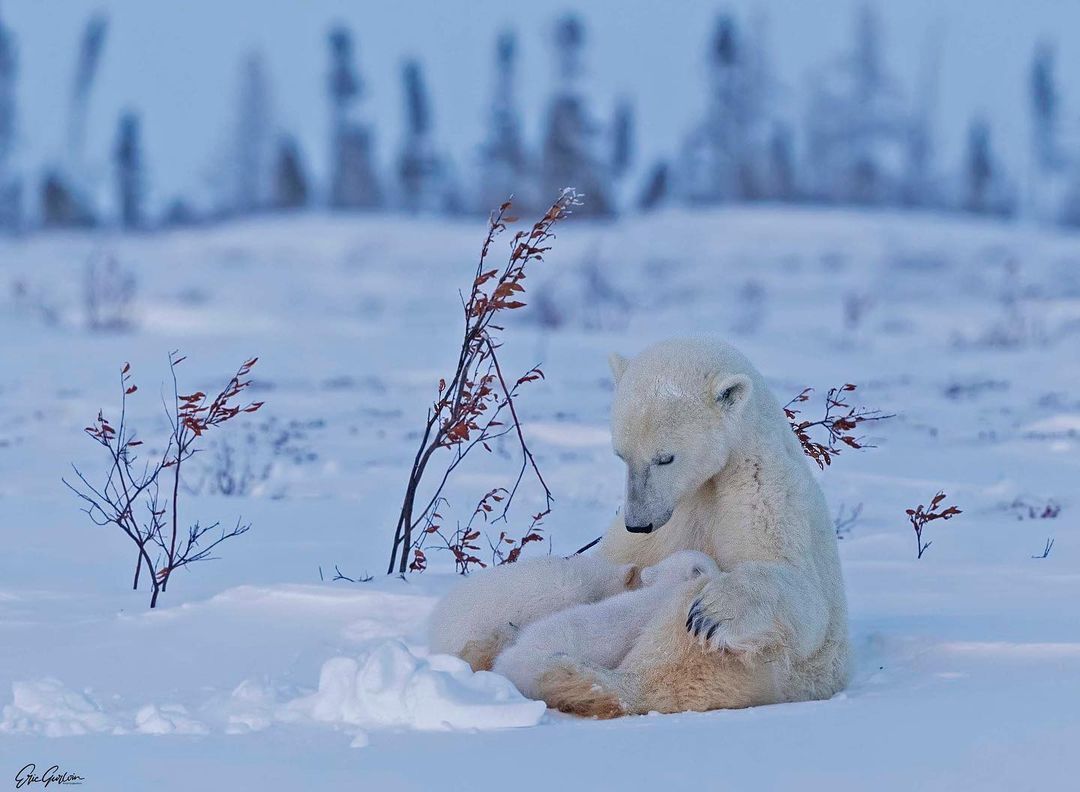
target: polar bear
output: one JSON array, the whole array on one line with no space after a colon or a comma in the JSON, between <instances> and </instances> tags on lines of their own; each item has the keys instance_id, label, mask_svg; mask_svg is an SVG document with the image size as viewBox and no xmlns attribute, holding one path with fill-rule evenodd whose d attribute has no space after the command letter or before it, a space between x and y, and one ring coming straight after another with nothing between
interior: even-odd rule
<instances>
[{"instance_id":1,"label":"polar bear","mask_svg":"<svg viewBox=\"0 0 1080 792\"><path fill-rule=\"evenodd\" d=\"M612 411L613 447L627 467L624 512L606 532L599 551L613 562L650 566L678 549L697 549L711 556L723 571L717 579L704 579L695 591L656 613L617 670L568 661L546 673L539 683L541 695L552 706L569 712L606 717L634 713L716 709L830 697L845 686L848 673L847 612L835 536L820 488L780 407L757 370L740 352L719 340L693 339L660 342L629 361L615 354L610 361L616 385Z\"/></svg>"},{"instance_id":2,"label":"polar bear","mask_svg":"<svg viewBox=\"0 0 1080 792\"><path fill-rule=\"evenodd\" d=\"M679 594L679 585L705 575L719 576L719 568L710 557L697 551L683 550L671 554L655 565L641 570L641 588L626 591L592 604L582 604L551 614L522 628L512 643L497 656L492 670L510 679L521 693L531 698L539 698L538 679L545 673L550 661L562 662L569 658L605 668L615 668L623 659L642 632L646 620L665 600Z\"/></svg>"},{"instance_id":3,"label":"polar bear","mask_svg":"<svg viewBox=\"0 0 1080 792\"><path fill-rule=\"evenodd\" d=\"M600 555L577 555L567 559L547 556L477 571L437 603L429 620L429 647L433 652L456 655L470 663L474 670L489 670L498 652L515 637L516 631L537 619L578 604L596 602L640 585L639 568L633 564L617 564Z\"/></svg>"},{"instance_id":4,"label":"polar bear","mask_svg":"<svg viewBox=\"0 0 1080 792\"><path fill-rule=\"evenodd\" d=\"M613 563L650 567L677 550L699 550L716 561L722 573L716 578L704 578L648 616L642 634L616 670L568 659L553 665L538 681L538 693L550 706L583 716L614 717L625 714L746 707L751 705L828 698L845 687L848 671L847 612L835 536L820 489L781 408L755 367L731 345L712 339L685 339L660 342L629 360L614 354L610 360L615 386L611 418L613 449L626 465L626 490L623 511L606 531L598 552ZM518 578L512 570L501 580L511 591ZM503 622L516 620L510 609L501 614Z\"/></svg>"}]
</instances>

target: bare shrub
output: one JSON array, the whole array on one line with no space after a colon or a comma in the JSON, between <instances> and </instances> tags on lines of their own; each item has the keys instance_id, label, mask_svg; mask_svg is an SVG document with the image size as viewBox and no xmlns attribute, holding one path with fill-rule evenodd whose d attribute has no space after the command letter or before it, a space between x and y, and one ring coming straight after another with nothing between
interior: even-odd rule
<instances>
[{"instance_id":1,"label":"bare shrub","mask_svg":"<svg viewBox=\"0 0 1080 792\"><path fill-rule=\"evenodd\" d=\"M1055 519L1061 514L1061 506L1053 499L1039 500L1017 497L1005 509L1013 513L1017 520L1036 520Z\"/></svg>"},{"instance_id":2,"label":"bare shrub","mask_svg":"<svg viewBox=\"0 0 1080 792\"><path fill-rule=\"evenodd\" d=\"M849 291L844 294L842 299L843 309L843 322L846 334L856 334L865 322L866 317L875 304L875 300L873 296L865 292Z\"/></svg>"},{"instance_id":3,"label":"bare shrub","mask_svg":"<svg viewBox=\"0 0 1080 792\"><path fill-rule=\"evenodd\" d=\"M1044 559L1048 557L1054 545L1055 541L1054 537L1049 537L1046 541L1044 548L1041 553L1032 556L1033 559Z\"/></svg>"},{"instance_id":4,"label":"bare shrub","mask_svg":"<svg viewBox=\"0 0 1080 792\"><path fill-rule=\"evenodd\" d=\"M134 324L133 308L136 292L136 280L134 274L122 267L113 255L94 255L87 260L84 273L83 301L88 329L97 332L120 332L130 330Z\"/></svg>"},{"instance_id":5,"label":"bare shrub","mask_svg":"<svg viewBox=\"0 0 1080 792\"><path fill-rule=\"evenodd\" d=\"M61 311L57 302L47 289L39 285L31 283L24 279L18 278L12 281L10 291L12 310L14 314L20 314L41 321L45 326L56 327L61 323Z\"/></svg>"},{"instance_id":6,"label":"bare shrub","mask_svg":"<svg viewBox=\"0 0 1080 792\"><path fill-rule=\"evenodd\" d=\"M467 299L462 297L464 327L458 360L451 376L439 381L436 400L429 408L409 476L393 540L388 572L421 571L427 564L423 554L425 539L444 534L439 507L446 502L443 493L449 477L477 445L490 452L492 441L511 434L516 440L521 462L514 484L497 497L482 498L478 507L485 521L496 510L492 502L501 503L496 519L504 519L527 472L543 490L545 509L534 515L525 535L538 532L541 521L551 510L552 497L523 434L514 401L522 387L544 377L538 366L513 379L506 378L498 359L500 320L505 314L525 306L518 298L525 292L526 264L544 259L556 224L580 204L575 192L567 188L530 231L519 231L512 237L508 259L503 266L487 269L487 258L492 242L515 219L508 216L510 201L505 202L492 216ZM429 499L418 509L417 497L428 466L437 453L446 462ZM475 555L475 530L454 530L450 545L471 564L483 565Z\"/></svg>"},{"instance_id":7,"label":"bare shrub","mask_svg":"<svg viewBox=\"0 0 1080 792\"><path fill-rule=\"evenodd\" d=\"M933 498L928 507L921 504L913 509L909 508L905 511L914 530L916 536L918 552L917 558L921 558L932 542L928 541L924 542L922 536L926 524L935 520L948 520L963 512L954 506L950 506L941 511L937 511L945 500L947 496L943 491L939 491Z\"/></svg>"},{"instance_id":8,"label":"bare shrub","mask_svg":"<svg viewBox=\"0 0 1080 792\"><path fill-rule=\"evenodd\" d=\"M180 517L181 470L197 451L198 442L210 431L245 413L253 413L262 406L262 401L239 405L235 402L252 382L247 378L258 359L246 360L221 391L210 399L201 391L181 396L177 382L176 368L185 359L172 352L168 357L173 386L172 405L166 405L171 430L160 455L140 463L138 454L143 442L128 422L127 399L139 389L132 381L130 364L125 364L120 375L122 397L118 423L114 424L100 411L85 433L108 452L102 483L95 486L74 464L75 482L63 481L86 505L84 510L96 525L116 525L138 547L133 589L139 589L141 571L145 566L151 588L150 608L155 608L160 593L165 591L174 571L196 562L212 558L212 550L224 541L247 532L252 525L238 521L229 529L216 522L204 526L198 521L185 527Z\"/></svg>"},{"instance_id":9,"label":"bare shrub","mask_svg":"<svg viewBox=\"0 0 1080 792\"><path fill-rule=\"evenodd\" d=\"M286 422L270 417L250 427L239 437L223 436L210 443L202 460L202 472L188 488L191 493L241 497L255 493L272 478L275 467L283 463L298 466L317 461L318 455L308 441L308 435L311 430L323 427L322 420L291 420Z\"/></svg>"},{"instance_id":10,"label":"bare shrub","mask_svg":"<svg viewBox=\"0 0 1080 792\"><path fill-rule=\"evenodd\" d=\"M807 387L784 406L784 412L805 453L822 469L831 464L833 457L839 454L844 446L854 449L873 448L853 432L862 425L895 417L880 411L852 406L845 401L846 395L855 391L856 385L849 383L829 390L826 395L824 416L818 420L797 420L801 412L793 406L809 401L813 388ZM824 441L815 441L810 433L816 430L824 430L826 434Z\"/></svg>"},{"instance_id":11,"label":"bare shrub","mask_svg":"<svg viewBox=\"0 0 1080 792\"><path fill-rule=\"evenodd\" d=\"M860 520L864 505L860 503L848 512L844 504L841 504L834 519L834 529L837 540L841 540L850 535L852 529Z\"/></svg>"},{"instance_id":12,"label":"bare shrub","mask_svg":"<svg viewBox=\"0 0 1080 792\"><path fill-rule=\"evenodd\" d=\"M347 576L340 571L339 566L335 564L334 570L335 574L331 579L333 582L342 581L353 583L364 583L372 581L374 577L365 573L357 577L353 577ZM321 581L326 582L321 565L318 569Z\"/></svg>"},{"instance_id":13,"label":"bare shrub","mask_svg":"<svg viewBox=\"0 0 1080 792\"><path fill-rule=\"evenodd\" d=\"M569 326L588 331L606 331L626 329L635 301L610 276L611 265L598 248L590 251L583 259L579 267L558 277L541 282L534 287L530 308L523 318L538 325L545 330L555 330Z\"/></svg>"}]
</instances>

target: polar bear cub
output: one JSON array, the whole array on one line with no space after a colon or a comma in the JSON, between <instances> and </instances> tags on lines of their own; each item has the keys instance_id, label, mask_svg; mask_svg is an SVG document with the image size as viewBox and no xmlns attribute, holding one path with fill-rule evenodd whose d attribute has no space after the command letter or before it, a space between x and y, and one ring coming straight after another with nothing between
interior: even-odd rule
<instances>
[{"instance_id":1,"label":"polar bear cub","mask_svg":"<svg viewBox=\"0 0 1080 792\"><path fill-rule=\"evenodd\" d=\"M514 642L497 656L492 670L510 679L526 697L539 699L538 680L547 669L547 662L556 655L610 669L618 666L641 634L650 616L671 595L678 584L703 576L719 577L719 569L713 559L698 551L684 550L673 553L656 564L641 571L642 588L626 591L593 604L578 605L542 618L521 629Z\"/></svg>"},{"instance_id":2,"label":"polar bear cub","mask_svg":"<svg viewBox=\"0 0 1080 792\"><path fill-rule=\"evenodd\" d=\"M502 647L513 640L519 629L536 620L575 605L597 602L639 586L641 581L638 566L631 564L616 564L598 555L577 555L567 559L550 556L517 562L512 566L500 566L476 572L440 600L429 619L429 646L433 653L453 654L469 662L474 671L489 670ZM513 613L513 624L505 617Z\"/></svg>"}]
</instances>

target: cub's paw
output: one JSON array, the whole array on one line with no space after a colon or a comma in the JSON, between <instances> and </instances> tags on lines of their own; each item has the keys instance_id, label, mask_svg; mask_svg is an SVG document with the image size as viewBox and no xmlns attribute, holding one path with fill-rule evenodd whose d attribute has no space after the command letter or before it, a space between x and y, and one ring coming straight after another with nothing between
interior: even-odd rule
<instances>
[{"instance_id":1,"label":"cub's paw","mask_svg":"<svg viewBox=\"0 0 1080 792\"><path fill-rule=\"evenodd\" d=\"M504 627L500 628L485 638L467 641L458 654L460 658L468 663L474 672L491 670L496 658L505 647L511 644L515 640L518 630L516 625L509 623Z\"/></svg>"},{"instance_id":2,"label":"cub's paw","mask_svg":"<svg viewBox=\"0 0 1080 792\"><path fill-rule=\"evenodd\" d=\"M721 590L711 582L691 604L686 622L686 630L707 649L717 651L721 650L741 654L755 654L779 639L773 618L763 607Z\"/></svg>"}]
</instances>

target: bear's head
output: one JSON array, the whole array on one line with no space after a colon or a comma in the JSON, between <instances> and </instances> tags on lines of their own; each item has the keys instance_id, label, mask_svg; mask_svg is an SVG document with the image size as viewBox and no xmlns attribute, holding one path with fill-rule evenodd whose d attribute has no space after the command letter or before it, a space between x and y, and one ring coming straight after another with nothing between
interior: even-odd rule
<instances>
[{"instance_id":1,"label":"bear's head","mask_svg":"<svg viewBox=\"0 0 1080 792\"><path fill-rule=\"evenodd\" d=\"M631 360L614 353L609 360L616 386L612 408L612 440L615 453L627 466L623 519L628 532L649 533L662 527L671 517L678 503L726 467L733 448L741 443L754 385L744 358L728 346L695 342L666 342L650 348Z\"/></svg>"},{"instance_id":2,"label":"bear's head","mask_svg":"<svg viewBox=\"0 0 1080 792\"><path fill-rule=\"evenodd\" d=\"M707 575L713 577L719 576L720 571L715 561L707 555L698 551L682 550L671 554L655 565L647 567L640 572L640 581L642 586L673 585Z\"/></svg>"}]
</instances>

